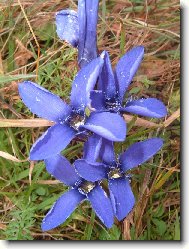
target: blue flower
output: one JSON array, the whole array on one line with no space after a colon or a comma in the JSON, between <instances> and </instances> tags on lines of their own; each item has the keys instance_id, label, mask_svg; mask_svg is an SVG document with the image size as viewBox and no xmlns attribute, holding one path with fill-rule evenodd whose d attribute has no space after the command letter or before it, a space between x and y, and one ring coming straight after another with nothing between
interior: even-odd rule
<instances>
[{"instance_id":1,"label":"blue flower","mask_svg":"<svg viewBox=\"0 0 189 249\"><path fill-rule=\"evenodd\" d=\"M105 112L98 112L100 113L93 112L88 116L86 115L85 110L88 105L90 105L90 91L93 89L98 77L103 64L103 53L101 58L101 56L93 60L86 66L81 69L74 79L72 86L71 98L70 105L67 104L58 97L33 82L27 81L19 84L19 93L24 103L33 113L38 115L38 116L49 120L56 123L46 131L33 145L30 152L30 160L41 160L60 153L70 142L74 137L89 130L103 137L112 141L122 141L125 139L126 131L126 125L124 120L117 114Z\"/></svg>"},{"instance_id":2,"label":"blue flower","mask_svg":"<svg viewBox=\"0 0 189 249\"><path fill-rule=\"evenodd\" d=\"M78 47L78 62L81 68L86 65L93 59L97 57L96 32L98 16L98 6L99 0L78 0L78 13L72 10L68 10L68 9L60 11L56 14L56 18L57 34L61 40L65 40L70 43L74 47Z\"/></svg>"},{"instance_id":3,"label":"blue flower","mask_svg":"<svg viewBox=\"0 0 189 249\"><path fill-rule=\"evenodd\" d=\"M45 160L47 171L57 179L70 187L69 191L63 194L55 203L42 222L42 230L45 231L52 229L58 226L66 220L71 214L75 209L77 205L86 199L90 202L92 207L100 219L106 227L110 228L113 224L113 213L112 206L110 200L107 196L106 192L102 189L98 181L87 181L79 176L73 167L66 158L60 155L57 155L52 158L49 158ZM96 149L100 144L94 136L93 136L88 140L91 145L96 140L99 145L96 144ZM95 163L100 167L102 165L99 163ZM92 139L94 141L89 141Z\"/></svg>"},{"instance_id":4,"label":"blue flower","mask_svg":"<svg viewBox=\"0 0 189 249\"><path fill-rule=\"evenodd\" d=\"M97 146L96 155L99 151L99 156L103 164L99 165L93 159L99 158L97 156L91 160L90 153L84 159L80 159L75 161L74 165L80 176L87 180L91 182L95 182L104 179L108 179L108 183L110 195L110 197L115 215L119 221L126 217L133 207L135 203L135 200L129 181L130 176L128 171L133 168L145 162L149 159L162 147L163 143L162 139L158 138L153 138L140 142L138 142L132 145L124 152L119 156L118 160L116 160L113 147L113 143L99 137L99 141L102 140L101 147Z\"/></svg>"},{"instance_id":5,"label":"blue flower","mask_svg":"<svg viewBox=\"0 0 189 249\"><path fill-rule=\"evenodd\" d=\"M137 46L126 53L118 62L115 69L113 73L108 53L105 54L105 59L101 74L99 80L99 85L98 87L99 91L95 91L95 90L91 92L92 107L96 109L101 111L108 110L114 112L118 112L122 114L126 112L154 118L160 118L166 116L167 112L165 105L160 101L155 98L140 99L131 101L129 101L124 105L122 105L125 93L133 78L142 60L144 53L144 48L141 46Z\"/></svg>"}]
</instances>

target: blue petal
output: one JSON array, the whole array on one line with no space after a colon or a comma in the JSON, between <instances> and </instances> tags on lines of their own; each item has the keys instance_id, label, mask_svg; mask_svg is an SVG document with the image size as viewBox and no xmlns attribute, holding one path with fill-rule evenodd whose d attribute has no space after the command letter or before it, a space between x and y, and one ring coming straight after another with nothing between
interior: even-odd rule
<instances>
[{"instance_id":1,"label":"blue petal","mask_svg":"<svg viewBox=\"0 0 189 249\"><path fill-rule=\"evenodd\" d=\"M59 11L56 15L56 24L57 30L56 28L57 34L61 40L65 40L69 43L74 47L77 47L79 38L79 32L78 17L76 12L72 10L61 10L63 11Z\"/></svg>"},{"instance_id":2,"label":"blue petal","mask_svg":"<svg viewBox=\"0 0 189 249\"><path fill-rule=\"evenodd\" d=\"M112 70L111 63L110 61L108 52L105 51L104 66L103 64L101 75L100 73L99 81L99 85L98 89L102 91L106 97L108 99L112 99L116 98L117 87L115 82L114 75Z\"/></svg>"},{"instance_id":3,"label":"blue petal","mask_svg":"<svg viewBox=\"0 0 189 249\"><path fill-rule=\"evenodd\" d=\"M45 159L45 162L47 171L57 179L70 186L74 186L80 179L74 168L66 158L60 155L56 155L52 157Z\"/></svg>"},{"instance_id":4,"label":"blue petal","mask_svg":"<svg viewBox=\"0 0 189 249\"><path fill-rule=\"evenodd\" d=\"M159 138L152 138L144 141L135 143L128 148L125 152L120 155L120 161L122 169L123 170L125 171L135 167L143 163L149 159L159 151L163 145L163 140Z\"/></svg>"},{"instance_id":5,"label":"blue petal","mask_svg":"<svg viewBox=\"0 0 189 249\"><path fill-rule=\"evenodd\" d=\"M82 67L88 64L89 62L97 57L97 47L96 42L97 36L96 32L98 17L98 5L99 1L97 0L92 0L88 1L84 0L79 0L78 3L78 11L79 31L79 44L78 48L79 52L78 56L78 60L80 67Z\"/></svg>"},{"instance_id":6,"label":"blue petal","mask_svg":"<svg viewBox=\"0 0 189 249\"><path fill-rule=\"evenodd\" d=\"M82 60L85 45L86 27L87 23L86 16L86 0L78 0L78 14L79 30L79 35L78 52L78 62L80 62L80 60L82 65ZM83 66L81 65L80 65L81 68Z\"/></svg>"},{"instance_id":7,"label":"blue petal","mask_svg":"<svg viewBox=\"0 0 189 249\"><path fill-rule=\"evenodd\" d=\"M71 100L71 105L77 110L83 113L87 105L90 105L91 100L90 99L90 93L93 89L95 85L103 64L103 55L93 60L86 66L81 69L76 76L74 80L72 85Z\"/></svg>"},{"instance_id":8,"label":"blue petal","mask_svg":"<svg viewBox=\"0 0 189 249\"><path fill-rule=\"evenodd\" d=\"M116 158L115 160L115 156L113 142L105 139L102 139L102 145L100 150L100 154L99 156L102 161L106 164L110 166L115 164Z\"/></svg>"},{"instance_id":9,"label":"blue petal","mask_svg":"<svg viewBox=\"0 0 189 249\"><path fill-rule=\"evenodd\" d=\"M81 126L111 141L124 141L126 134L126 124L122 117L119 115L114 113L106 112L92 112L91 114L84 125Z\"/></svg>"},{"instance_id":10,"label":"blue petal","mask_svg":"<svg viewBox=\"0 0 189 249\"><path fill-rule=\"evenodd\" d=\"M98 159L99 155L99 153L101 146L102 142L102 138L99 136L95 134L90 137L89 138L87 142L85 142L84 147L84 153L83 157L86 161L90 162L94 162Z\"/></svg>"},{"instance_id":11,"label":"blue petal","mask_svg":"<svg viewBox=\"0 0 189 249\"><path fill-rule=\"evenodd\" d=\"M115 69L115 77L118 84L119 88L120 101L122 101L125 93L135 74L142 60L144 53L144 47L140 46L137 46L129 51L119 60Z\"/></svg>"},{"instance_id":12,"label":"blue petal","mask_svg":"<svg viewBox=\"0 0 189 249\"><path fill-rule=\"evenodd\" d=\"M94 182L100 180L107 178L108 168L107 166L102 163L95 162L91 163L83 159L79 159L74 162L74 165L77 171L81 177L88 181Z\"/></svg>"},{"instance_id":13,"label":"blue petal","mask_svg":"<svg viewBox=\"0 0 189 249\"><path fill-rule=\"evenodd\" d=\"M167 115L167 111L165 105L160 101L155 98L150 98L146 99L141 99L133 101L127 103L126 107L121 109L121 111L128 112L144 116L155 118L161 118Z\"/></svg>"},{"instance_id":14,"label":"blue petal","mask_svg":"<svg viewBox=\"0 0 189 249\"><path fill-rule=\"evenodd\" d=\"M30 160L40 160L48 158L58 154L64 149L75 136L76 135L76 131L72 128L65 124L62 125L58 124L49 128L34 144L31 149L30 154Z\"/></svg>"},{"instance_id":15,"label":"blue petal","mask_svg":"<svg viewBox=\"0 0 189 249\"><path fill-rule=\"evenodd\" d=\"M105 192L101 187L97 185L87 196L88 198L91 203L92 207L95 211L97 215L107 228L111 228L113 224L114 219L113 218L113 212L112 208L111 203Z\"/></svg>"},{"instance_id":16,"label":"blue petal","mask_svg":"<svg viewBox=\"0 0 189 249\"><path fill-rule=\"evenodd\" d=\"M58 199L42 221L42 226L41 224L42 231L46 231L54 228L58 226L64 222L71 214L75 209L80 202L85 198L85 196L79 193L77 190L73 189L64 194Z\"/></svg>"},{"instance_id":17,"label":"blue petal","mask_svg":"<svg viewBox=\"0 0 189 249\"><path fill-rule=\"evenodd\" d=\"M90 92L91 106L93 108L97 110L101 110L100 111L107 109L105 107L106 102L105 104L105 98L103 93L101 92L103 91L94 90Z\"/></svg>"},{"instance_id":18,"label":"blue petal","mask_svg":"<svg viewBox=\"0 0 189 249\"><path fill-rule=\"evenodd\" d=\"M119 221L125 218L132 209L135 203L135 199L129 183L128 179L124 178L116 178L118 179L113 179L109 180L109 185L110 197L115 215Z\"/></svg>"},{"instance_id":19,"label":"blue petal","mask_svg":"<svg viewBox=\"0 0 189 249\"><path fill-rule=\"evenodd\" d=\"M37 84L29 81L24 81L18 85L19 94L22 99L24 103L32 112L40 117L56 122L63 122L69 115L71 111L71 108L58 97L47 90L41 87Z\"/></svg>"}]
</instances>

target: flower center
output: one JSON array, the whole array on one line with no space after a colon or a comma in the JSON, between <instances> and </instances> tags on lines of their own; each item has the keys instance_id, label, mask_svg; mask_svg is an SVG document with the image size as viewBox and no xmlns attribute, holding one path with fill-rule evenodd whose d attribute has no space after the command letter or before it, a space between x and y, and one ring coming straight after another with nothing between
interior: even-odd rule
<instances>
[{"instance_id":1,"label":"flower center","mask_svg":"<svg viewBox=\"0 0 189 249\"><path fill-rule=\"evenodd\" d=\"M79 187L78 189L80 193L81 192L83 194L87 194L92 190L94 189L95 185L95 183L87 181L83 181Z\"/></svg>"},{"instance_id":2,"label":"flower center","mask_svg":"<svg viewBox=\"0 0 189 249\"><path fill-rule=\"evenodd\" d=\"M69 123L71 127L72 127L77 130L79 130L79 127L82 125L84 125L85 120L84 116L83 116L79 114L76 113L72 114L70 118L68 120Z\"/></svg>"},{"instance_id":3,"label":"flower center","mask_svg":"<svg viewBox=\"0 0 189 249\"><path fill-rule=\"evenodd\" d=\"M108 176L110 179L114 179L119 178L123 176L123 174L119 168L115 168L111 170L110 170L108 174Z\"/></svg>"}]
</instances>

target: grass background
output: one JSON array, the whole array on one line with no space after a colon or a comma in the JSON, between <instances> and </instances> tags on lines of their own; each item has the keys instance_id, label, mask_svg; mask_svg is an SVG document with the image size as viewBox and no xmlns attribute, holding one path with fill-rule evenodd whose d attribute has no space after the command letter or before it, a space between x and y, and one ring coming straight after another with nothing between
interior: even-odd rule
<instances>
[{"instance_id":1,"label":"grass background","mask_svg":"<svg viewBox=\"0 0 189 249\"><path fill-rule=\"evenodd\" d=\"M180 168L179 164L180 138L180 120L179 116L180 98L180 6L178 0L169 1L165 0L118 0L100 1L98 29L98 45L99 53L104 50L109 51L113 67L124 53L134 46L141 45L145 46L145 56L139 70L133 80L126 97L157 97L165 103L168 109L168 116L162 120L132 117L126 114L125 118L128 122L128 134L125 142L115 144L116 153L124 151L130 144L154 136L162 137L165 141L163 149L151 160L133 171L132 188L136 198L136 204L133 210L126 219L121 222L115 221L115 225L110 229L105 229L86 201L77 208L64 224L48 232L43 233L40 228L41 221L54 202L68 188L58 182L46 172L43 162L31 162L27 160L31 145L46 129L46 123L38 120L31 126L27 121L36 117L24 106L19 97L17 89L18 83L24 79L29 79L38 83L68 101L71 87L71 83L78 70L77 63L77 51L58 39L55 29L54 18L56 11L67 8L77 9L77 2L70 0L35 1L31 0L8 0L0 2L0 143L0 239L5 240L180 240ZM74 141L62 153L71 161L82 156L82 142Z\"/></svg>"}]
</instances>

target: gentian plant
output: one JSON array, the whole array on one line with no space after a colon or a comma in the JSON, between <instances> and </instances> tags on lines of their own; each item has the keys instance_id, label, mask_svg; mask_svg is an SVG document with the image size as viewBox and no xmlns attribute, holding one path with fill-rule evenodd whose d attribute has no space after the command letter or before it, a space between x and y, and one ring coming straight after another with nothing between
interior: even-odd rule
<instances>
[{"instance_id":1,"label":"gentian plant","mask_svg":"<svg viewBox=\"0 0 189 249\"><path fill-rule=\"evenodd\" d=\"M53 157L46 159L45 162L47 171L57 179L70 187L71 188L58 199L42 221L42 230L45 231L55 228L66 220L76 208L78 204L87 199L91 204L92 207L99 218L104 224L109 229L113 224L113 211L111 203L106 193L102 188L99 181L94 181L90 182L80 177L75 169L69 162L66 158L60 155L57 155ZM91 160L95 159L98 154L101 143L101 139L99 139L96 135L92 135L86 143L84 152L86 156L92 155ZM101 164L96 163L100 168Z\"/></svg>"},{"instance_id":2,"label":"gentian plant","mask_svg":"<svg viewBox=\"0 0 189 249\"><path fill-rule=\"evenodd\" d=\"M102 144L100 150L98 147L97 153L99 150L99 158L101 159L101 163L99 162L95 162L94 159L89 156L85 157L85 159L80 159L75 161L74 165L80 176L89 181L92 182L100 181L104 179L108 179L108 184L110 195L111 202L113 207L114 213L118 220L120 221L125 218L132 209L135 203L135 199L132 191L130 186L129 179L131 176L129 171L133 168L138 166L150 159L154 155L160 150L163 144L162 139L158 138L151 138L144 141L138 142L132 145L125 151L116 158L113 146L113 142L102 139Z\"/></svg>"},{"instance_id":3,"label":"gentian plant","mask_svg":"<svg viewBox=\"0 0 189 249\"><path fill-rule=\"evenodd\" d=\"M112 141L122 141L125 139L126 131L126 125L124 120L117 113L103 112L93 112L88 116L86 115L85 110L89 105L90 108L90 92L94 87L103 63L103 58L100 56L92 61L86 66L81 69L74 79L72 86L71 98L70 105L67 104L57 96L36 84L32 82L26 81L19 84L19 93L24 103L33 113L39 116L54 122L56 123L46 131L33 145L30 152L30 160L41 160L58 154L64 149L75 136L86 133L86 130L93 132L103 137Z\"/></svg>"},{"instance_id":4,"label":"gentian plant","mask_svg":"<svg viewBox=\"0 0 189 249\"><path fill-rule=\"evenodd\" d=\"M78 62L80 67L87 65L90 61L97 57L96 32L98 16L98 8L99 0L78 0L78 13L73 10L68 9L59 11L56 15L56 19L57 33L61 40L65 40L69 43L74 47L78 48Z\"/></svg>"},{"instance_id":5,"label":"gentian plant","mask_svg":"<svg viewBox=\"0 0 189 249\"><path fill-rule=\"evenodd\" d=\"M152 138L135 143L117 157L114 151L114 142L124 141L126 134L126 124L121 115L127 112L153 118L162 118L168 113L163 103L155 98L132 100L124 100L125 94L144 56L144 47L140 46L135 47L121 57L113 72L108 52L104 51L101 55L97 56L96 33L99 0L78 0L78 13L72 10L62 10L56 14L57 33L60 39L69 42L73 47L78 48L78 62L81 69L76 76L72 84L70 103L66 103L54 94L33 82L25 81L19 84L19 94L26 106L35 114L53 122L51 127L35 142L30 151L30 160L40 160L44 159L47 171L58 180L69 186L69 190L58 199L42 221L42 230L46 231L55 228L65 221L82 201L88 200L99 218L107 228L112 227L114 220L114 214L119 221L125 218L132 209L135 203L135 198L130 185L131 169L140 165L148 160L161 149L163 142L161 138ZM75 160L73 165L60 153L70 142L74 137L81 137L85 139L82 159ZM102 182L108 182L108 191L102 188Z\"/></svg>"},{"instance_id":6,"label":"gentian plant","mask_svg":"<svg viewBox=\"0 0 189 249\"><path fill-rule=\"evenodd\" d=\"M115 71L112 70L111 63L109 57L109 53L105 52L104 64L99 78L98 90L91 91L91 104L93 108L100 111L104 111L106 110L122 114L126 112L154 118L160 118L164 117L167 113L166 107L161 101L154 98L141 99L128 101L123 105L124 97L125 93L129 86L142 60L144 54L144 50L143 46L137 46L126 53L118 62L115 68Z\"/></svg>"}]
</instances>

